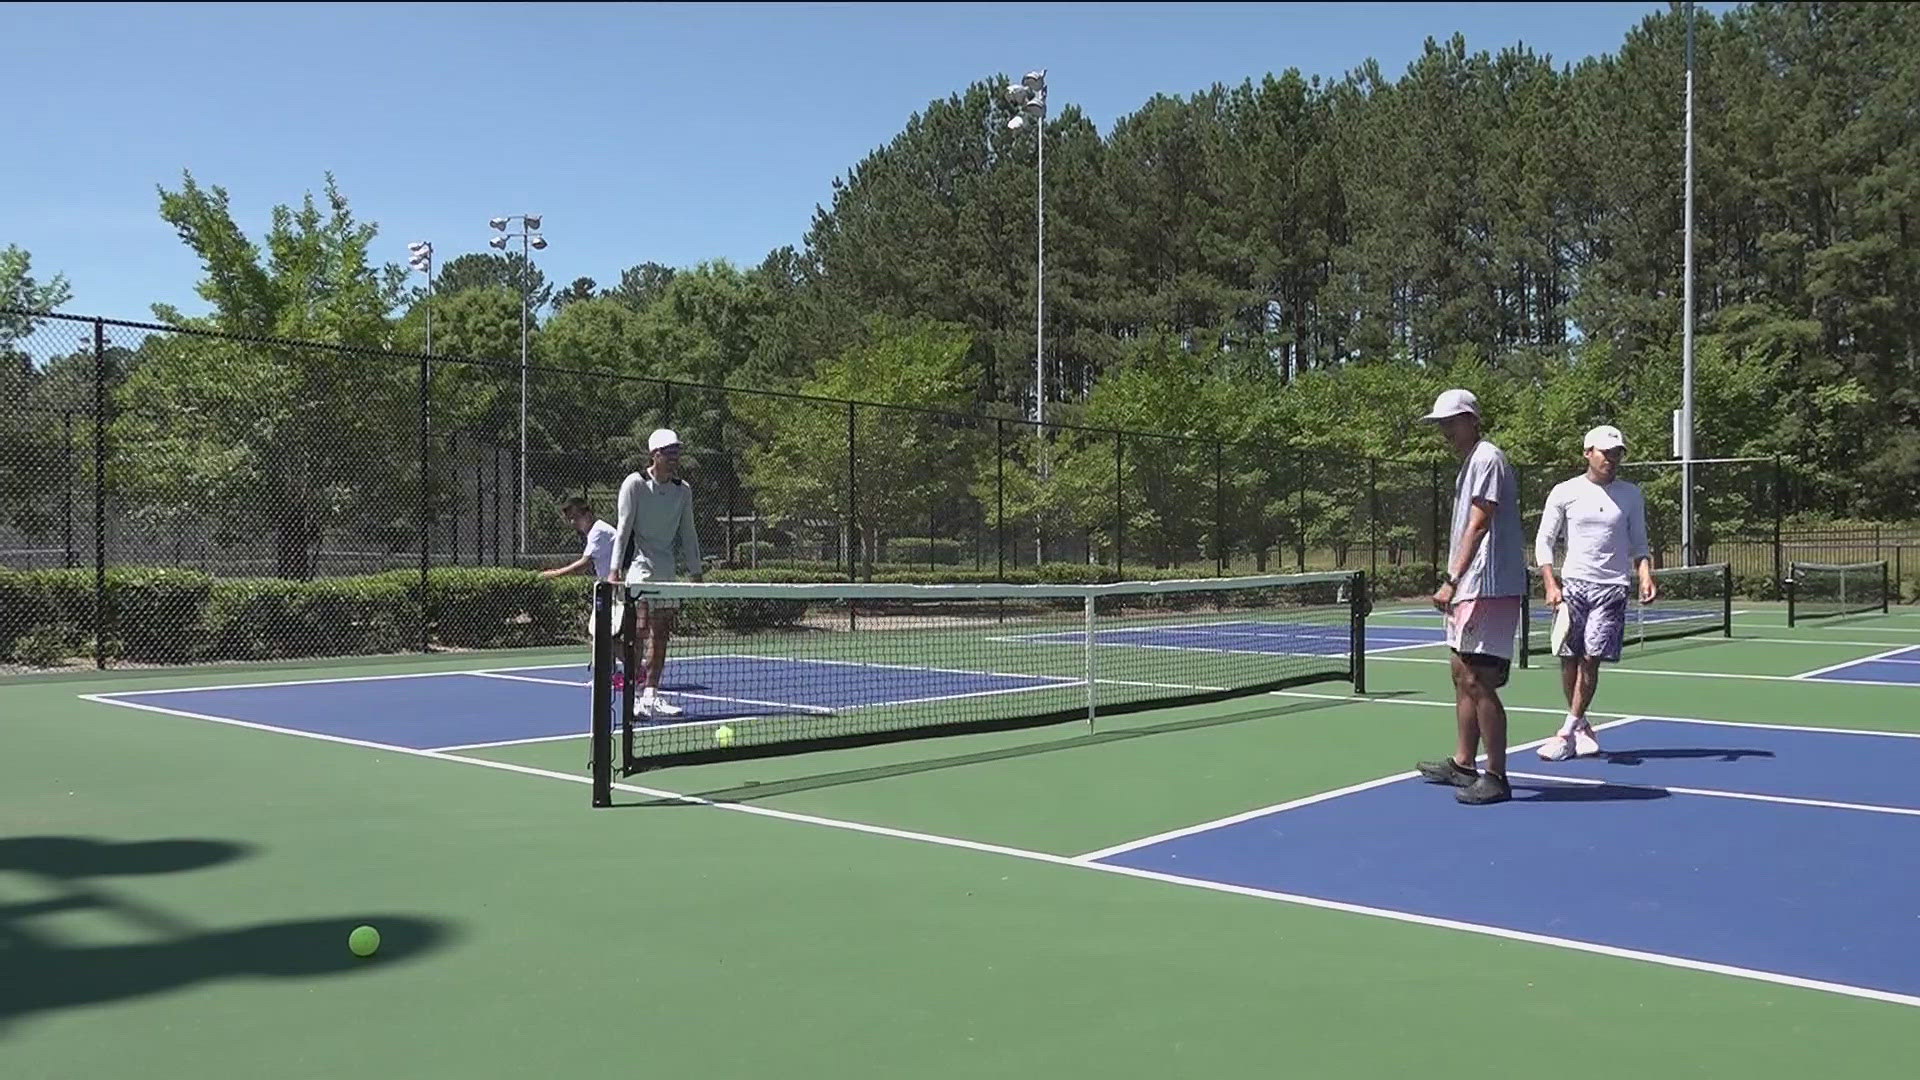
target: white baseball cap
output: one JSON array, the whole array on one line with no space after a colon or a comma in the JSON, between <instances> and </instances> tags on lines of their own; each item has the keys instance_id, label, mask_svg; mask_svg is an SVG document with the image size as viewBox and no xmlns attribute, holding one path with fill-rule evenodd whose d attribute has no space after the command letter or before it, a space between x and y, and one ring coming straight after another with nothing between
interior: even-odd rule
<instances>
[{"instance_id":1,"label":"white baseball cap","mask_svg":"<svg viewBox=\"0 0 1920 1080\"><path fill-rule=\"evenodd\" d=\"M653 430L649 438L648 447L650 453L667 447L680 445L680 439L674 431L664 428Z\"/></svg>"},{"instance_id":2,"label":"white baseball cap","mask_svg":"<svg viewBox=\"0 0 1920 1080\"><path fill-rule=\"evenodd\" d=\"M1457 415L1470 414L1479 417L1479 409L1476 396L1468 390L1456 388L1444 391L1436 399L1432 410L1420 419L1427 421L1440 421Z\"/></svg>"},{"instance_id":3,"label":"white baseball cap","mask_svg":"<svg viewBox=\"0 0 1920 1080\"><path fill-rule=\"evenodd\" d=\"M1584 438L1583 449L1598 449L1604 451L1616 448L1624 448L1626 444L1622 433L1613 425L1598 425L1587 431Z\"/></svg>"}]
</instances>

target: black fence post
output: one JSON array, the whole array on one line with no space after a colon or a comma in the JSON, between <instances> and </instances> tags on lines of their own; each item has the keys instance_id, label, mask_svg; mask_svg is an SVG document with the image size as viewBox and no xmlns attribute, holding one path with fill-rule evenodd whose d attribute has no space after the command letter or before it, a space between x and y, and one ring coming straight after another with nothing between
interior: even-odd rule
<instances>
[{"instance_id":1,"label":"black fence post","mask_svg":"<svg viewBox=\"0 0 1920 1080\"><path fill-rule=\"evenodd\" d=\"M1214 530L1216 561L1216 576L1225 576L1226 552L1224 534L1224 493L1221 443L1216 440L1213 444L1215 499Z\"/></svg>"},{"instance_id":2,"label":"black fence post","mask_svg":"<svg viewBox=\"0 0 1920 1080\"><path fill-rule=\"evenodd\" d=\"M93 623L96 668L105 669L105 641L109 623L105 582L107 553L106 496L106 375L104 355L104 322L95 318L94 323L94 508L95 554L94 611Z\"/></svg>"},{"instance_id":3,"label":"black fence post","mask_svg":"<svg viewBox=\"0 0 1920 1080\"><path fill-rule=\"evenodd\" d=\"M1123 499L1123 456L1124 436L1116 430L1115 435L1114 536L1115 556L1115 568L1117 577L1124 580L1124 522Z\"/></svg>"},{"instance_id":4,"label":"black fence post","mask_svg":"<svg viewBox=\"0 0 1920 1080\"><path fill-rule=\"evenodd\" d=\"M1437 463L1430 467L1430 497L1432 510L1431 525L1430 552L1433 570L1432 579L1428 585L1428 589L1437 589L1450 553L1443 548L1443 530L1440 467Z\"/></svg>"},{"instance_id":5,"label":"black fence post","mask_svg":"<svg viewBox=\"0 0 1920 1080\"><path fill-rule=\"evenodd\" d=\"M1785 498L1785 480L1780 456L1776 454L1773 458L1773 534L1772 538L1773 560L1773 580L1776 588L1783 588L1783 510Z\"/></svg>"},{"instance_id":6,"label":"black fence post","mask_svg":"<svg viewBox=\"0 0 1920 1080\"><path fill-rule=\"evenodd\" d=\"M1004 420L995 417L996 441L996 523L995 529L997 564L997 580L1005 582L1005 555L1006 549L1004 483L1005 450L1004 441Z\"/></svg>"},{"instance_id":7,"label":"black fence post","mask_svg":"<svg viewBox=\"0 0 1920 1080\"><path fill-rule=\"evenodd\" d=\"M420 646L423 653L430 652L433 623L433 608L430 583L430 544L432 514L430 492L430 364L426 354L422 352L419 364L419 405L418 428L419 456L419 513Z\"/></svg>"},{"instance_id":8,"label":"black fence post","mask_svg":"<svg viewBox=\"0 0 1920 1080\"><path fill-rule=\"evenodd\" d=\"M856 407L853 401L848 401L847 406L847 537L849 581L858 581L857 567L859 557L856 476Z\"/></svg>"},{"instance_id":9,"label":"black fence post","mask_svg":"<svg viewBox=\"0 0 1920 1080\"><path fill-rule=\"evenodd\" d=\"M72 569L76 560L73 525L74 499L74 487L75 481L73 459L74 455L73 412L70 408L62 412L64 439L63 462L64 495L63 518L63 568Z\"/></svg>"}]
</instances>

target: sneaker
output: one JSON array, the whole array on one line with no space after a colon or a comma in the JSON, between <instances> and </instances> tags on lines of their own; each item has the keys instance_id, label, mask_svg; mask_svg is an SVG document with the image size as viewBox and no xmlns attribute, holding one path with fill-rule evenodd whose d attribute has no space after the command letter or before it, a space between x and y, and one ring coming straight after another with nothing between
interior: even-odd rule
<instances>
[{"instance_id":1,"label":"sneaker","mask_svg":"<svg viewBox=\"0 0 1920 1080\"><path fill-rule=\"evenodd\" d=\"M1537 750L1538 756L1543 760L1557 762L1575 756L1574 738L1570 735L1555 735L1539 746Z\"/></svg>"},{"instance_id":2,"label":"sneaker","mask_svg":"<svg viewBox=\"0 0 1920 1080\"><path fill-rule=\"evenodd\" d=\"M1449 784L1456 787L1464 788L1474 783L1479 774L1476 770L1464 768L1450 758L1418 763L1417 768L1422 777L1432 783Z\"/></svg>"},{"instance_id":3,"label":"sneaker","mask_svg":"<svg viewBox=\"0 0 1920 1080\"><path fill-rule=\"evenodd\" d=\"M675 717L684 715L684 710L658 697L650 697L644 696L635 703L635 716L654 716Z\"/></svg>"},{"instance_id":4,"label":"sneaker","mask_svg":"<svg viewBox=\"0 0 1920 1080\"><path fill-rule=\"evenodd\" d=\"M1508 801L1511 797L1511 790L1507 779L1483 772L1472 784L1455 792L1457 802L1470 805L1482 805Z\"/></svg>"},{"instance_id":5,"label":"sneaker","mask_svg":"<svg viewBox=\"0 0 1920 1080\"><path fill-rule=\"evenodd\" d=\"M1574 754L1581 757L1597 755L1602 751L1596 734L1589 724L1583 723L1575 729L1572 738Z\"/></svg>"}]
</instances>

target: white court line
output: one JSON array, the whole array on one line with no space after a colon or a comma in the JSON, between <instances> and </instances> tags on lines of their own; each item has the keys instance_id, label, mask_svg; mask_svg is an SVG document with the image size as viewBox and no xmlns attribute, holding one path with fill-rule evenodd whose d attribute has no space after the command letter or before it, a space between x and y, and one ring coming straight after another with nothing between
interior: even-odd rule
<instances>
[{"instance_id":1,"label":"white court line","mask_svg":"<svg viewBox=\"0 0 1920 1080\"><path fill-rule=\"evenodd\" d=\"M1803 646L1810 645L1822 646L1920 649L1920 645L1887 641L1872 641L1807 638L1735 637L1732 642L1747 642Z\"/></svg>"},{"instance_id":2,"label":"white court line","mask_svg":"<svg viewBox=\"0 0 1920 1080\"><path fill-rule=\"evenodd\" d=\"M1902 645L1887 649L1883 652L1830 665L1810 671L1800 673L1791 677L1797 680L1806 680L1817 676L1868 663L1887 659L1909 651L1915 647Z\"/></svg>"},{"instance_id":3,"label":"white court line","mask_svg":"<svg viewBox=\"0 0 1920 1080\"><path fill-rule=\"evenodd\" d=\"M1418 770L1409 770L1347 786L1128 841L1072 857L1074 862L1093 862L1137 849L1318 803L1418 777ZM1542 738L1508 747L1508 754L1513 755L1535 748L1548 740ZM1640 717L1632 716L1596 725L1594 731L1618 727L1635 722ZM1484 752L1475 760L1485 760Z\"/></svg>"},{"instance_id":4,"label":"white court line","mask_svg":"<svg viewBox=\"0 0 1920 1080\"><path fill-rule=\"evenodd\" d=\"M1811 733L1916 739L1920 739L1920 732L1910 732L1854 728L1780 724L1683 717L1657 717L1649 716L1644 718L1670 722L1767 730L1779 730Z\"/></svg>"},{"instance_id":5,"label":"white court line","mask_svg":"<svg viewBox=\"0 0 1920 1080\"><path fill-rule=\"evenodd\" d=\"M1711 679L1800 682L1823 686L1877 686L1911 688L1920 687L1920 682L1903 682L1859 679L1810 681L1803 675L1792 676L1742 673L1702 672L1636 668L1621 665L1610 668L1607 678L1632 675L1684 677ZM1382 661L1440 664L1450 664L1449 658L1421 658L1394 656L1380 656ZM1844 667L1862 661L1856 660L1838 666Z\"/></svg>"},{"instance_id":6,"label":"white court line","mask_svg":"<svg viewBox=\"0 0 1920 1080\"><path fill-rule=\"evenodd\" d=\"M1598 778L1519 772L1509 770L1509 777L1590 786L1609 786L1668 792L1674 794L1762 802L1796 806L1869 812L1905 816L1920 817L1920 809L1896 807L1877 804L1865 804L1714 789L1704 789L1645 783L1624 782Z\"/></svg>"},{"instance_id":7,"label":"white court line","mask_svg":"<svg viewBox=\"0 0 1920 1080\"><path fill-rule=\"evenodd\" d=\"M579 687L591 687L591 681L567 680L517 675L504 672L487 670L464 673L479 677L548 685Z\"/></svg>"},{"instance_id":8,"label":"white court line","mask_svg":"<svg viewBox=\"0 0 1920 1080\"><path fill-rule=\"evenodd\" d=\"M1068 856L738 803L723 803L674 792L618 782L612 786L619 791L765 818L903 840L1258 899L1554 947L1586 953L1920 1008L1920 997L1766 971L1467 922L1118 866L1106 863L1079 862ZM209 716L85 694L85 699L107 704L293 736L366 747L423 758L578 784L592 784L589 777L445 752L417 750Z\"/></svg>"},{"instance_id":9,"label":"white court line","mask_svg":"<svg viewBox=\"0 0 1920 1080\"><path fill-rule=\"evenodd\" d=\"M430 748L429 753L445 753L507 747L590 738L590 731L584 730L576 733L453 745Z\"/></svg>"}]
</instances>

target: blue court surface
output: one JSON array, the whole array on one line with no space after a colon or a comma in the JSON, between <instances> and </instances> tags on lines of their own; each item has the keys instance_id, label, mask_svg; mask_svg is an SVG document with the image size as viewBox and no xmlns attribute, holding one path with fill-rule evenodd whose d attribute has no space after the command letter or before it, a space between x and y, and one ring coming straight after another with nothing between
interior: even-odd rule
<instances>
[{"instance_id":1,"label":"blue court surface","mask_svg":"<svg viewBox=\"0 0 1920 1080\"><path fill-rule=\"evenodd\" d=\"M423 750L572 737L583 734L589 710L589 671L583 664L545 667L105 694L97 700L391 746ZM861 708L1076 687L1085 682L1069 678L784 658L731 656L669 659L660 689L685 715L649 723L661 726L710 723L746 717L828 715Z\"/></svg>"},{"instance_id":2,"label":"blue court surface","mask_svg":"<svg viewBox=\"0 0 1920 1080\"><path fill-rule=\"evenodd\" d=\"M1920 685L1920 646L1892 650L1877 655L1802 674L1799 679L1831 682L1864 683L1879 685Z\"/></svg>"},{"instance_id":3,"label":"blue court surface","mask_svg":"<svg viewBox=\"0 0 1920 1080\"><path fill-rule=\"evenodd\" d=\"M1400 776L1090 855L1088 861L1518 935L1528 935L1892 994L1920 1005L1920 807L1920 737L1641 718L1603 731L1604 756L1575 762L1545 763L1527 749L1508 758L1515 800L1502 806L1468 809L1454 803L1451 789Z\"/></svg>"}]
</instances>

